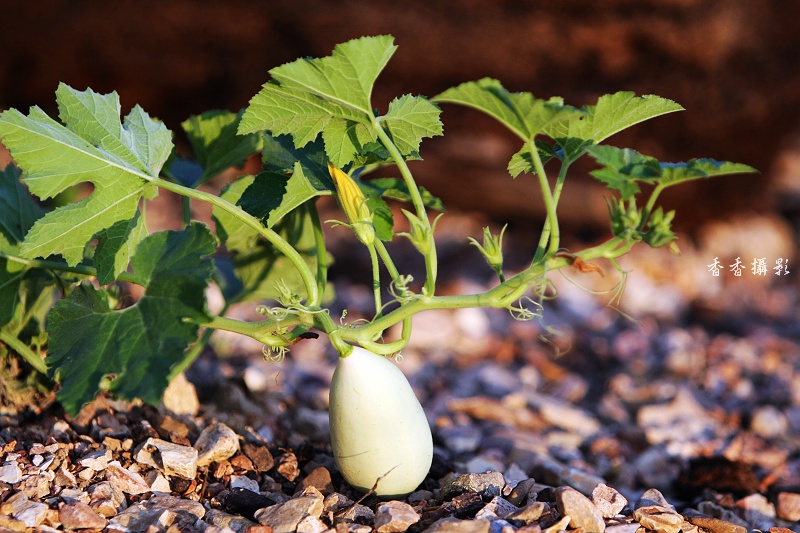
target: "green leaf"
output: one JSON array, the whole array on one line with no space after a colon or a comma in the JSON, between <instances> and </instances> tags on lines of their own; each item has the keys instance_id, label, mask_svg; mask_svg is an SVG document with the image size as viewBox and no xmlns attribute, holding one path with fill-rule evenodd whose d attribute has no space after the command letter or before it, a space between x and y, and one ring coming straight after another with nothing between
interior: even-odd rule
<instances>
[{"instance_id":1,"label":"green leaf","mask_svg":"<svg viewBox=\"0 0 800 533\"><path fill-rule=\"evenodd\" d=\"M172 148L171 133L161 124L153 120L137 106L120 122L118 94L99 95L90 90L80 92L61 83L56 94L63 125L52 119L37 107L31 108L28 117L13 109L0 114L0 136L17 163L25 172L24 180L32 193L42 198L49 198L75 185L89 181L95 186L89 196L77 202L58 208L36 221L22 244L21 252L27 259L61 254L70 266L82 261L85 246L95 235L119 222L132 220L143 195L153 196L155 189L149 182L157 177Z\"/></svg>"},{"instance_id":2,"label":"green leaf","mask_svg":"<svg viewBox=\"0 0 800 533\"><path fill-rule=\"evenodd\" d=\"M20 181L20 171L10 164L0 174L0 231L9 243L16 244L22 241L25 235L37 220L44 215L44 210L36 204Z\"/></svg>"},{"instance_id":3,"label":"green leaf","mask_svg":"<svg viewBox=\"0 0 800 533\"><path fill-rule=\"evenodd\" d=\"M259 136L254 134L246 135L237 135L238 126L244 111L237 113L221 110L213 110L191 117L182 123L182 127L187 134L195 157L203 169L200 177L195 186L212 178L228 168L241 166L250 155L259 150L260 146Z\"/></svg>"},{"instance_id":4,"label":"green leaf","mask_svg":"<svg viewBox=\"0 0 800 533\"><path fill-rule=\"evenodd\" d=\"M573 117L567 121L549 124L543 131L546 135L556 140L575 138L581 140L590 140L597 144L618 132L631 126L652 118L669 113L683 110L682 106L671 100L654 95L646 95L638 97L632 92L622 91L600 97L595 105L588 105L582 108L585 114Z\"/></svg>"},{"instance_id":5,"label":"green leaf","mask_svg":"<svg viewBox=\"0 0 800 533\"><path fill-rule=\"evenodd\" d=\"M295 163L299 162L304 170L304 174L312 181L317 180L314 186L324 185L333 187L328 168L328 159L325 153L324 145L320 138L300 148L295 148L290 136L285 135L277 136L264 134L262 152L263 156L264 170L289 174L294 171Z\"/></svg>"},{"instance_id":6,"label":"green leaf","mask_svg":"<svg viewBox=\"0 0 800 533\"><path fill-rule=\"evenodd\" d=\"M0 174L0 254L18 255L20 243L28 231L38 219L44 215L44 211L33 200L20 181L20 171L10 164ZM19 291L27 272L27 268L0 255L0 327L4 326L14 317L17 306L20 302Z\"/></svg>"},{"instance_id":7,"label":"green leaf","mask_svg":"<svg viewBox=\"0 0 800 533\"><path fill-rule=\"evenodd\" d=\"M395 99L390 103L387 114L381 118L381 123L396 146L404 156L418 153L423 138L443 135L443 128L439 116L441 112L438 106L422 96L403 95L403 97Z\"/></svg>"},{"instance_id":8,"label":"green leaf","mask_svg":"<svg viewBox=\"0 0 800 533\"><path fill-rule=\"evenodd\" d=\"M697 179L730 174L758 172L753 168L743 164L717 161L712 159L693 159L686 162L674 163L664 163L631 149L625 149L604 145L591 146L587 151L603 168L591 172L592 176L603 182L611 188L620 191L622 198L626 199L639 192L638 182L657 184L665 187Z\"/></svg>"},{"instance_id":9,"label":"green leaf","mask_svg":"<svg viewBox=\"0 0 800 533\"><path fill-rule=\"evenodd\" d=\"M369 127L373 119L370 98L374 82L396 49L391 36L362 37L336 46L331 56L317 59L300 59L270 70L271 79L251 101L245 112L239 127L239 134L266 130L275 135L287 134L292 136L296 147L301 148L323 133L326 151L330 160L339 168L352 161L361 146L377 138L377 133Z\"/></svg>"},{"instance_id":10,"label":"green leaf","mask_svg":"<svg viewBox=\"0 0 800 533\"><path fill-rule=\"evenodd\" d=\"M529 145L525 144L522 149L513 155L508 164L508 171L512 178L516 178L520 174L524 172L534 174L536 173L532 152ZM539 153L541 163L544 164L557 156L550 145L540 140L536 140L535 145Z\"/></svg>"},{"instance_id":11,"label":"green leaf","mask_svg":"<svg viewBox=\"0 0 800 533\"><path fill-rule=\"evenodd\" d=\"M407 185L403 179L387 177L388 178L377 178L369 180L361 181L360 185L365 192L374 191L378 193L381 197L406 202L411 202L411 197ZM423 187L419 187L419 191L425 206L436 210L445 211L445 207L441 200Z\"/></svg>"},{"instance_id":12,"label":"green leaf","mask_svg":"<svg viewBox=\"0 0 800 533\"><path fill-rule=\"evenodd\" d=\"M383 241L391 241L394 235L394 230L393 213L387 203L381 198L380 194L373 190L365 190L365 195L366 203L369 210L373 217L373 224L376 236ZM363 192L365 187L361 186Z\"/></svg>"},{"instance_id":13,"label":"green leaf","mask_svg":"<svg viewBox=\"0 0 800 533\"><path fill-rule=\"evenodd\" d=\"M232 289L225 294L229 302L243 301L276 300L280 293L276 288L277 282L282 280L297 294L305 294L305 286L296 269L288 259L262 238L254 230L232 215L215 207L212 214L216 224L218 237L224 241L228 250L232 255L232 265L234 273L240 283L228 283ZM286 213L273 228L299 251L314 272L316 268L316 244L314 238L313 224L308 213L302 209L295 209ZM231 184L223 190L221 197L236 204L253 183L255 176L244 176Z\"/></svg>"},{"instance_id":14,"label":"green leaf","mask_svg":"<svg viewBox=\"0 0 800 533\"><path fill-rule=\"evenodd\" d=\"M756 169L748 165L730 162L723 162L712 159L704 158L690 160L684 163L661 163L662 171L660 182L662 185L671 186L688 181L705 178L726 175L748 173L759 173Z\"/></svg>"},{"instance_id":15,"label":"green leaf","mask_svg":"<svg viewBox=\"0 0 800 533\"><path fill-rule=\"evenodd\" d=\"M148 234L143 217L140 216L140 212L136 211L132 219L118 222L100 233L94 255L94 265L97 271L97 277L100 285L106 285L116 280L120 273L125 272L137 246Z\"/></svg>"},{"instance_id":16,"label":"green leaf","mask_svg":"<svg viewBox=\"0 0 800 533\"><path fill-rule=\"evenodd\" d=\"M334 187L332 182L328 187L319 180L312 180L306 177L302 167L298 161L291 176L280 173L268 171L257 174L237 203L247 212L265 221L267 227L272 227L290 212L309 200L318 196L332 194Z\"/></svg>"},{"instance_id":17,"label":"green leaf","mask_svg":"<svg viewBox=\"0 0 800 533\"><path fill-rule=\"evenodd\" d=\"M132 306L119 310L110 309L108 294L87 284L80 285L66 298L57 303L49 315L49 355L47 361L50 375L62 382L58 397L67 412L74 414L95 396L104 380L111 376L110 390L125 399L140 398L150 404L157 405L167 385L171 368L181 360L188 345L196 339L199 322L206 320L204 291L212 273L212 263L208 256L214 251L213 239L205 225L194 223L182 231L165 231L150 235L141 242L132 261L133 274L145 290L144 296Z\"/></svg>"},{"instance_id":18,"label":"green leaf","mask_svg":"<svg viewBox=\"0 0 800 533\"><path fill-rule=\"evenodd\" d=\"M525 142L532 141L534 137L545 130L569 120L576 120L585 113L571 106L564 106L562 98L556 97L545 100L535 98L531 93L525 92L512 93L506 90L498 80L490 78L484 78L478 81L468 82L447 90L433 98L433 102L444 102L460 104L477 109L497 119Z\"/></svg>"}]
</instances>

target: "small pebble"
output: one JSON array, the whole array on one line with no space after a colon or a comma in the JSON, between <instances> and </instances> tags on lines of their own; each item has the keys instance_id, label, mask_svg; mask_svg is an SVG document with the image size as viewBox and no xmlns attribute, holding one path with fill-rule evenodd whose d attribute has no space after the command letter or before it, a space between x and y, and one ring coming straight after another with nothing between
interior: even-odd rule
<instances>
[{"instance_id":1,"label":"small pebble","mask_svg":"<svg viewBox=\"0 0 800 533\"><path fill-rule=\"evenodd\" d=\"M405 531L412 525L416 523L420 520L420 516L411 505L400 501L391 501L379 504L375 512L374 525L375 530L379 533L400 533Z\"/></svg>"},{"instance_id":2,"label":"small pebble","mask_svg":"<svg viewBox=\"0 0 800 533\"><path fill-rule=\"evenodd\" d=\"M604 518L609 518L620 514L628 502L626 498L617 490L603 483L599 483L592 492L592 501L599 510Z\"/></svg>"},{"instance_id":3,"label":"small pebble","mask_svg":"<svg viewBox=\"0 0 800 533\"><path fill-rule=\"evenodd\" d=\"M215 423L204 429L196 441L194 447L198 452L197 461L196 463L198 467L209 466L212 462L225 460L231 457L239 451L239 439L235 432L223 423Z\"/></svg>"},{"instance_id":4,"label":"small pebble","mask_svg":"<svg viewBox=\"0 0 800 533\"><path fill-rule=\"evenodd\" d=\"M576 490L570 487L559 487L555 492L557 506L560 513L571 518L569 525L574 528L581 528L588 533L604 533L605 525L601 512L588 498Z\"/></svg>"}]
</instances>

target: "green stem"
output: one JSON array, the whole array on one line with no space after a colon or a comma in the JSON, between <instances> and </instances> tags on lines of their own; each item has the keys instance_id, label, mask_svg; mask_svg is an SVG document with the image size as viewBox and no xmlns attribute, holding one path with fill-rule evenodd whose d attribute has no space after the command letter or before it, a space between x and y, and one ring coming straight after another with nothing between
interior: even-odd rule
<instances>
[{"instance_id":1,"label":"green stem","mask_svg":"<svg viewBox=\"0 0 800 533\"><path fill-rule=\"evenodd\" d=\"M373 290L376 318L381 316L382 312L381 286L380 281L380 266L376 249L374 243L367 246L372 267L372 278Z\"/></svg>"},{"instance_id":2,"label":"green stem","mask_svg":"<svg viewBox=\"0 0 800 533\"><path fill-rule=\"evenodd\" d=\"M312 221L315 246L317 271L316 274L317 290L320 298L320 304L327 287L328 258L322 226L316 204L311 202L306 202L306 208Z\"/></svg>"},{"instance_id":3,"label":"green stem","mask_svg":"<svg viewBox=\"0 0 800 533\"><path fill-rule=\"evenodd\" d=\"M382 127L377 118L372 117L372 124L380 140L391 156L397 166L406 185L418 218L425 224L425 228L427 232L432 232L432 228L428 218L422 197L420 192L404 158L389 136ZM426 278L424 286L424 291L426 295L430 296L434 295L436 282L438 260L435 246L432 246L429 254L425 254L424 257L426 268Z\"/></svg>"},{"instance_id":4,"label":"green stem","mask_svg":"<svg viewBox=\"0 0 800 533\"><path fill-rule=\"evenodd\" d=\"M47 367L44 361L24 343L8 331L4 330L0 330L0 342L5 344L19 355L37 371L45 375L47 374Z\"/></svg>"},{"instance_id":5,"label":"green stem","mask_svg":"<svg viewBox=\"0 0 800 533\"><path fill-rule=\"evenodd\" d=\"M415 299L402 304L391 312L362 327L340 330L341 339L361 345L366 344L396 323L403 321L415 314L426 310L437 309L451 309L473 307L483 307L504 308L520 298L531 286L537 282L544 272L556 270L572 264L572 260L566 256L554 257L534 265L485 292L467 295L445 296L432 296L422 295ZM602 244L575 254L585 261L600 258L615 258L628 252L634 243L615 237Z\"/></svg>"},{"instance_id":6,"label":"green stem","mask_svg":"<svg viewBox=\"0 0 800 533\"><path fill-rule=\"evenodd\" d=\"M653 190L644 209L643 208L641 219L639 223L638 230L641 231L643 230L648 218L654 207L656 201L661 192L664 190L665 186L659 183Z\"/></svg>"},{"instance_id":7,"label":"green stem","mask_svg":"<svg viewBox=\"0 0 800 533\"><path fill-rule=\"evenodd\" d=\"M375 241L375 245L379 255L385 266L392 280L396 280L399 276L399 272L396 267L384 244L381 240L377 239Z\"/></svg>"},{"instance_id":8,"label":"green stem","mask_svg":"<svg viewBox=\"0 0 800 533\"><path fill-rule=\"evenodd\" d=\"M314 322L311 313L298 313L279 319L269 319L257 322L247 322L220 316L214 316L208 321L199 325L209 328L235 332L252 338L263 344L270 346L283 346L287 345L287 340L274 334L279 329L294 326L311 326Z\"/></svg>"},{"instance_id":9,"label":"green stem","mask_svg":"<svg viewBox=\"0 0 800 533\"><path fill-rule=\"evenodd\" d=\"M558 204L565 180L567 171L569 164L564 162L559 172L553 192L553 202L554 210L557 209ZM551 229L550 218L547 216L537 249L536 254L534 258L534 262L541 260L546 246L551 233Z\"/></svg>"},{"instance_id":10,"label":"green stem","mask_svg":"<svg viewBox=\"0 0 800 533\"><path fill-rule=\"evenodd\" d=\"M275 231L266 227L256 218L235 205L220 197L206 192L186 187L159 178L155 178L151 181L160 187L178 194L206 202L231 214L253 229L268 241L291 261L300 274L307 292L309 306L318 306L321 301L321 295L318 289L317 282L314 275L300 254L284 239Z\"/></svg>"},{"instance_id":11,"label":"green stem","mask_svg":"<svg viewBox=\"0 0 800 533\"><path fill-rule=\"evenodd\" d=\"M558 250L560 239L560 235L558 221L556 215L556 206L538 150L536 147L533 139L528 141L530 153L531 151L535 171L539 182L546 211L546 218L545 223L548 228L549 233L549 245L547 249L547 254L554 254ZM543 242L541 243L534 257L534 263L540 261L545 255Z\"/></svg>"},{"instance_id":12,"label":"green stem","mask_svg":"<svg viewBox=\"0 0 800 533\"><path fill-rule=\"evenodd\" d=\"M188 226L191 222L192 217L191 214L191 203L189 198L185 196L181 196L182 210L182 222L184 228Z\"/></svg>"},{"instance_id":13,"label":"green stem","mask_svg":"<svg viewBox=\"0 0 800 533\"><path fill-rule=\"evenodd\" d=\"M55 270L93 277L97 275L97 270L93 267L82 265L70 266L63 262L35 259L26 259L21 257L8 254L4 252L0 252L0 257L7 259L9 261L21 264L31 269L35 268L49 270ZM137 280L132 273L122 272L117 278L118 281L137 283Z\"/></svg>"}]
</instances>

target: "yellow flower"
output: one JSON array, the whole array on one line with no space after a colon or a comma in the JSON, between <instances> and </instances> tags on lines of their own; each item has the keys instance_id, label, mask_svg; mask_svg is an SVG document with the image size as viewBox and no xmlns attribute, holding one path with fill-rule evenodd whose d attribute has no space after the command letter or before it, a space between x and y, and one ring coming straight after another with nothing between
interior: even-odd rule
<instances>
[{"instance_id":1,"label":"yellow flower","mask_svg":"<svg viewBox=\"0 0 800 533\"><path fill-rule=\"evenodd\" d=\"M373 223L373 217L367 205L365 196L353 178L330 163L328 167L336 188L339 200L348 221L360 241L368 246L374 244L375 234Z\"/></svg>"}]
</instances>

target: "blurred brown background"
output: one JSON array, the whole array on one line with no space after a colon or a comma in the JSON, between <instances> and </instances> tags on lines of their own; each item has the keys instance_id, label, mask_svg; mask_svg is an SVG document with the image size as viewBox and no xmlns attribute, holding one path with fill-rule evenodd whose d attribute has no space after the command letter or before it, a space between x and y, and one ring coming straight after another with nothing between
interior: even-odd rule
<instances>
[{"instance_id":1,"label":"blurred brown background","mask_svg":"<svg viewBox=\"0 0 800 533\"><path fill-rule=\"evenodd\" d=\"M545 98L557 94L576 106L591 102L604 93L622 90L656 94L679 101L688 111L655 119L611 140L673 162L701 156L746 163L761 169L761 174L718 179L678 189L663 199L668 206L680 208L678 220L684 231L713 218L782 209L788 217L797 212L800 175L798 160L800 132L800 3L777 0L648 0L560 1L480 0L346 1L302 0L112 1L53 0L36 2L5 2L0 45L0 108L37 105L54 112L54 92L60 80L80 89L89 86L100 92L119 91L125 112L136 102L177 132L186 116L213 108L241 109L268 78L268 69L301 56L327 56L335 44L360 35L393 33L400 48L377 83L374 103L384 109L390 99L406 92L433 95L453 85L485 76L498 77L510 90L527 90ZM427 141L421 148L426 162L413 164L420 182L444 198L449 208L482 209L494 216L529 217L542 213L533 189L520 180L512 185L504 167L518 147L514 138L474 111L447 106L443 115L446 137ZM569 229L608 228L601 191L591 180L578 176L569 182L560 210ZM492 180L501 180L502 187L492 187Z\"/></svg>"}]
</instances>

